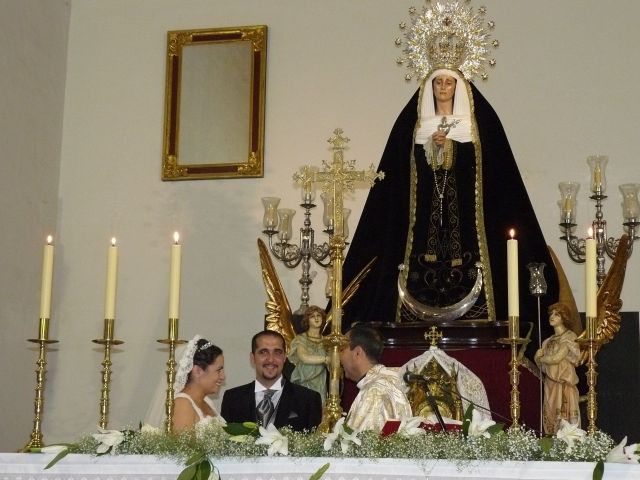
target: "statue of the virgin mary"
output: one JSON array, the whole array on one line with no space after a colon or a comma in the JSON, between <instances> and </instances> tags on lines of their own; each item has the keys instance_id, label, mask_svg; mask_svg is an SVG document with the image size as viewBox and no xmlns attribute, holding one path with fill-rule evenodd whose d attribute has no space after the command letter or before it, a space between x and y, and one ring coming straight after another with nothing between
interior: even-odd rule
<instances>
[{"instance_id":1,"label":"statue of the virgin mary","mask_svg":"<svg viewBox=\"0 0 640 480\"><path fill-rule=\"evenodd\" d=\"M459 318L481 321L507 320L507 298L506 243L510 229L514 229L519 243L521 320L537 321L537 300L528 293L526 267L529 262L547 263L549 299L556 298L557 280L546 244L500 120L493 109L470 80L477 76L486 77L484 70L489 39L481 15L473 13L472 7L454 3L438 3L419 14L410 10L413 25L405 26L405 63L421 79L420 87L400 114L392 129L379 166L386 178L371 190L345 261L343 278L346 285L373 257L377 259L371 271L345 309L343 321L346 325L359 321L403 322L419 319L398 293L399 283L416 302L429 308L444 309L470 298L473 289L479 287L477 263L482 269L482 287Z\"/></svg>"}]
</instances>

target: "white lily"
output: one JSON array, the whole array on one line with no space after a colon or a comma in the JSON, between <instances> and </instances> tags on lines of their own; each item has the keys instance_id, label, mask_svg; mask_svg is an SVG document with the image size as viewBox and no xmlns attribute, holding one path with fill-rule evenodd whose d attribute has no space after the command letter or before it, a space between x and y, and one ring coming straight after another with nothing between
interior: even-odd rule
<instances>
[{"instance_id":1,"label":"white lily","mask_svg":"<svg viewBox=\"0 0 640 480\"><path fill-rule=\"evenodd\" d=\"M640 449L638 448L638 444L632 444L626 447L627 437L625 436L623 440L610 451L605 460L606 462L619 463L636 463L640 462Z\"/></svg>"},{"instance_id":2,"label":"white lily","mask_svg":"<svg viewBox=\"0 0 640 480\"><path fill-rule=\"evenodd\" d=\"M46 446L41 448L40 451L42 453L48 453L57 454L64 451L68 450L68 446L62 445L49 445L51 446Z\"/></svg>"},{"instance_id":3,"label":"white lily","mask_svg":"<svg viewBox=\"0 0 640 480\"><path fill-rule=\"evenodd\" d=\"M584 439L586 435L586 431L579 428L577 424L573 424L563 419L560 424L560 429L556 433L557 438L564 441L567 445L566 453L569 453L572 449L576 441L580 442Z\"/></svg>"},{"instance_id":4,"label":"white lily","mask_svg":"<svg viewBox=\"0 0 640 480\"><path fill-rule=\"evenodd\" d=\"M421 423L426 423L426 418L419 416L415 417L412 417L401 421L399 428L397 433L405 437L409 437L409 436L426 434L426 430L420 427Z\"/></svg>"},{"instance_id":5,"label":"white lily","mask_svg":"<svg viewBox=\"0 0 640 480\"><path fill-rule=\"evenodd\" d=\"M490 419L483 419L482 414L478 411L474 409L472 412L472 418L468 430L468 436L473 438L474 437L481 437L490 438L490 433L486 430L490 427L496 424L496 422Z\"/></svg>"},{"instance_id":6,"label":"white lily","mask_svg":"<svg viewBox=\"0 0 640 480\"><path fill-rule=\"evenodd\" d=\"M97 454L102 454L111 451L111 453L115 453L114 451L117 446L124 441L124 434L117 430L106 430L99 428L98 429L100 433L92 434L93 438L99 442L100 442L96 450Z\"/></svg>"},{"instance_id":7,"label":"white lily","mask_svg":"<svg viewBox=\"0 0 640 480\"><path fill-rule=\"evenodd\" d=\"M269 445L267 452L268 456L272 456L277 453L284 455L288 455L288 441L287 437L281 434L273 424L269 424L267 428L260 426L259 431L261 436L255 441L255 444L260 445Z\"/></svg>"},{"instance_id":8,"label":"white lily","mask_svg":"<svg viewBox=\"0 0 640 480\"><path fill-rule=\"evenodd\" d=\"M346 454L349 449L351 443L353 443L360 446L362 442L357 436L358 432L351 430L350 434L344 427L345 417L341 417L334 426L332 433L328 434L324 442L324 450L327 451L331 449L335 441L340 437L340 445L343 454Z\"/></svg>"}]
</instances>

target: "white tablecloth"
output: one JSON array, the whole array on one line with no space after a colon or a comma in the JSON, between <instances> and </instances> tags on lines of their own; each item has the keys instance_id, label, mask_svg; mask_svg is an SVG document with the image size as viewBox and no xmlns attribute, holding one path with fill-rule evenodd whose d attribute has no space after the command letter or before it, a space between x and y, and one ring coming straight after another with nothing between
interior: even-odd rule
<instances>
[{"instance_id":1,"label":"white tablecloth","mask_svg":"<svg viewBox=\"0 0 640 480\"><path fill-rule=\"evenodd\" d=\"M331 465L321 480L404 480L485 479L489 480L508 479L549 480L591 480L595 464L571 462L498 462L425 460L421 461L397 459L357 459L261 457L257 458L223 458L214 460L223 480L306 480L327 462ZM167 459L140 455L95 456L85 455L69 455L47 471L43 469L55 455L45 454L0 453L0 480L174 480L184 467ZM604 479L617 480L640 480L640 465L606 464Z\"/></svg>"}]
</instances>

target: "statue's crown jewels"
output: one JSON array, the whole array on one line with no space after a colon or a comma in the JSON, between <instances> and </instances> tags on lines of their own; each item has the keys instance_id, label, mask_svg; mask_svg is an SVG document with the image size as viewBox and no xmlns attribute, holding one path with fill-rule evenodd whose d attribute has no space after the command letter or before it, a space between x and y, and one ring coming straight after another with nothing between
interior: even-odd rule
<instances>
[{"instance_id":1,"label":"statue's crown jewels","mask_svg":"<svg viewBox=\"0 0 640 480\"><path fill-rule=\"evenodd\" d=\"M405 21L399 25L404 34L404 40L400 37L395 40L396 46L404 46L403 51L404 56L397 60L397 64L405 64L410 71L405 77L408 81L416 75L419 81L436 68L458 69L469 81L480 75L483 80L488 77L484 68L487 64L493 67L496 63L494 59L487 58L491 47L496 48L500 45L497 40L491 40L489 31L495 27L493 20L484 24L485 7L479 7L477 14L472 7L458 2L438 2L431 6L431 0L426 0L427 4L420 15L413 6L409 10L411 20L409 26Z\"/></svg>"},{"instance_id":2,"label":"statue's crown jewels","mask_svg":"<svg viewBox=\"0 0 640 480\"><path fill-rule=\"evenodd\" d=\"M465 43L455 36L446 33L440 36L434 36L434 38L428 40L427 47L427 55L432 59L438 59L438 66L450 68L458 68L458 65L462 64L465 52Z\"/></svg>"}]
</instances>

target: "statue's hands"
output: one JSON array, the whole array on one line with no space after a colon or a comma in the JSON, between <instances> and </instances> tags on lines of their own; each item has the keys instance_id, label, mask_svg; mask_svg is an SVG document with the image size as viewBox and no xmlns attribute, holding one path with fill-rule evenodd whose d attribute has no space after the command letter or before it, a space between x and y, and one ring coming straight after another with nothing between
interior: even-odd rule
<instances>
[{"instance_id":1,"label":"statue's hands","mask_svg":"<svg viewBox=\"0 0 640 480\"><path fill-rule=\"evenodd\" d=\"M446 140L447 132L446 132L442 130L438 130L432 134L432 139L436 146L442 147L444 144Z\"/></svg>"},{"instance_id":2,"label":"statue's hands","mask_svg":"<svg viewBox=\"0 0 640 480\"><path fill-rule=\"evenodd\" d=\"M544 355L544 353L542 349L538 349L536 353L535 352L534 360L536 364L540 364L541 362L541 360Z\"/></svg>"}]
</instances>

